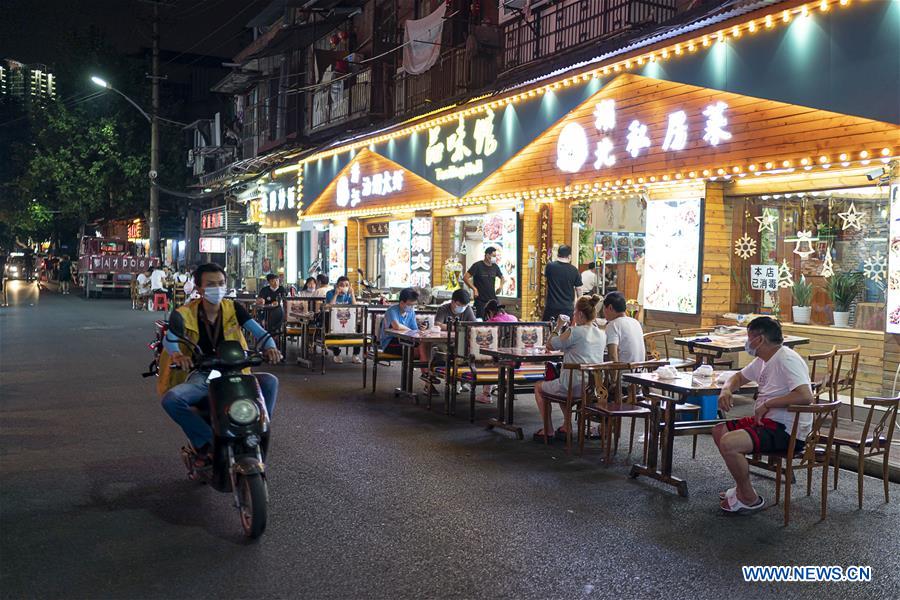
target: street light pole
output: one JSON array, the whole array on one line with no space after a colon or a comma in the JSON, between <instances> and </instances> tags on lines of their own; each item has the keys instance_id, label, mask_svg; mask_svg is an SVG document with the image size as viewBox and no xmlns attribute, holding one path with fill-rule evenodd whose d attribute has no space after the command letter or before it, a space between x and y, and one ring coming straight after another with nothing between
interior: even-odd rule
<instances>
[{"instance_id":1,"label":"street light pole","mask_svg":"<svg viewBox=\"0 0 900 600\"><path fill-rule=\"evenodd\" d=\"M149 175L151 180L150 191L149 230L149 250L151 258L159 256L159 240L160 236L159 217L159 190L155 184L159 166L159 132L158 125L159 103L159 7L158 3L153 3L152 64L151 82L152 88L151 117L150 121L151 125L150 171Z\"/></svg>"}]
</instances>

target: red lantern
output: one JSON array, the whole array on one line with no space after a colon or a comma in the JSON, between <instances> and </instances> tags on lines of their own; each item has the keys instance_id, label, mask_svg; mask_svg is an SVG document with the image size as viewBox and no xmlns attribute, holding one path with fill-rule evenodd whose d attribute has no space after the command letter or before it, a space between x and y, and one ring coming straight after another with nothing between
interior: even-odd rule
<instances>
[{"instance_id":1,"label":"red lantern","mask_svg":"<svg viewBox=\"0 0 900 600\"><path fill-rule=\"evenodd\" d=\"M345 30L341 30L338 35L341 41L346 41L349 37L349 32Z\"/></svg>"},{"instance_id":2,"label":"red lantern","mask_svg":"<svg viewBox=\"0 0 900 600\"><path fill-rule=\"evenodd\" d=\"M336 47L339 44L340 40L339 35L335 34L330 37L330 43L332 47Z\"/></svg>"}]
</instances>

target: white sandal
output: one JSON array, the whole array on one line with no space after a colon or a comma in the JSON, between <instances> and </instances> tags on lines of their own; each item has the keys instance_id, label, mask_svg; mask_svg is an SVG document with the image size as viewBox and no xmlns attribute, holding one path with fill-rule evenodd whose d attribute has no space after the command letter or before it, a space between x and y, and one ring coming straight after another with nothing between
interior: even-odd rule
<instances>
[{"instance_id":1,"label":"white sandal","mask_svg":"<svg viewBox=\"0 0 900 600\"><path fill-rule=\"evenodd\" d=\"M720 500L725 500L728 495L731 494L735 494L736 490L736 487L732 487L723 492L720 492L719 495Z\"/></svg>"},{"instance_id":2,"label":"white sandal","mask_svg":"<svg viewBox=\"0 0 900 600\"><path fill-rule=\"evenodd\" d=\"M760 495L758 495L758 501L752 505L746 505L737 498L736 491L732 494L732 489L729 489L724 499L726 500L728 507L722 507L720 503L720 508L723 512L739 514L749 514L760 510L765 507L765 499Z\"/></svg>"}]
</instances>

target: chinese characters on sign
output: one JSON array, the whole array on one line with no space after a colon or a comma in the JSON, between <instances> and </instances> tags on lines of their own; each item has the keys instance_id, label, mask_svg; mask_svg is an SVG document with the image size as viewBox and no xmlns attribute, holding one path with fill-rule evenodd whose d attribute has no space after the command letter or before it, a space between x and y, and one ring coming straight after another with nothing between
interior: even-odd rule
<instances>
[{"instance_id":1,"label":"chinese characters on sign","mask_svg":"<svg viewBox=\"0 0 900 600\"><path fill-rule=\"evenodd\" d=\"M472 142L467 141L466 118L460 117L454 130L441 140L441 127L437 126L429 129L428 136L428 145L425 151L425 164L430 167L435 165L435 176L438 181L453 179L462 180L470 176L479 174L484 171L483 158L493 155L498 148L498 142L494 134L494 123L495 113L489 108L483 117L476 119L472 131ZM442 166L449 162L448 166Z\"/></svg>"},{"instance_id":2,"label":"chinese characters on sign","mask_svg":"<svg viewBox=\"0 0 900 600\"><path fill-rule=\"evenodd\" d=\"M284 210L290 210L295 208L296 190L294 186L288 186L290 187L271 190L267 193L263 193L259 206L260 213L274 212Z\"/></svg>"},{"instance_id":3,"label":"chinese characters on sign","mask_svg":"<svg viewBox=\"0 0 900 600\"><path fill-rule=\"evenodd\" d=\"M351 165L349 177L345 175L338 178L336 194L336 202L339 207L356 207L362 199L372 196L384 196L403 190L404 178L404 170L386 170L370 175L362 176L359 162L355 162Z\"/></svg>"},{"instance_id":4,"label":"chinese characters on sign","mask_svg":"<svg viewBox=\"0 0 900 600\"><path fill-rule=\"evenodd\" d=\"M410 243L410 286L426 288L431 286L432 231L432 222L430 217L412 218L412 235Z\"/></svg>"},{"instance_id":5,"label":"chinese characters on sign","mask_svg":"<svg viewBox=\"0 0 900 600\"><path fill-rule=\"evenodd\" d=\"M750 272L750 277L751 289L773 292L778 290L778 265L751 265Z\"/></svg>"},{"instance_id":6,"label":"chinese characters on sign","mask_svg":"<svg viewBox=\"0 0 900 600\"><path fill-rule=\"evenodd\" d=\"M593 113L595 130L605 135L595 143L593 153L596 160L592 163L596 171L616 164L616 137L611 133L616 129L617 121L615 99L604 99L597 103ZM584 165L590 152L591 143L587 133L579 123L570 122L563 127L557 140L557 167L562 171L572 173L579 171ZM724 113L728 108L726 103L719 101L707 107L702 113L705 118L705 123L702 140L713 146L731 139L732 135L726 128L729 123ZM688 115L683 109L668 114L665 134L660 146L663 151L680 151L687 147L691 132L688 123ZM634 118L628 125L624 138L624 151L636 159L653 146L653 141L648 125Z\"/></svg>"},{"instance_id":7,"label":"chinese characters on sign","mask_svg":"<svg viewBox=\"0 0 900 600\"><path fill-rule=\"evenodd\" d=\"M224 229L226 228L226 208L224 206L201 211L201 230Z\"/></svg>"},{"instance_id":8,"label":"chinese characters on sign","mask_svg":"<svg viewBox=\"0 0 900 600\"><path fill-rule=\"evenodd\" d=\"M127 236L129 240L137 240L143 238L143 225L141 221L137 221L128 224L127 231Z\"/></svg>"}]
</instances>

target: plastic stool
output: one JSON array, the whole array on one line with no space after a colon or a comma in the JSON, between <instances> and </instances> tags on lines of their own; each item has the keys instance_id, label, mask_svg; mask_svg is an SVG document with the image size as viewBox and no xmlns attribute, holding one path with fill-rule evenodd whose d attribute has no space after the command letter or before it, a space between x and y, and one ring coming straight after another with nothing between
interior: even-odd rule
<instances>
[{"instance_id":1,"label":"plastic stool","mask_svg":"<svg viewBox=\"0 0 900 600\"><path fill-rule=\"evenodd\" d=\"M153 297L153 310L156 311L162 310L167 311L169 310L169 303L167 295L164 293L155 293Z\"/></svg>"}]
</instances>

